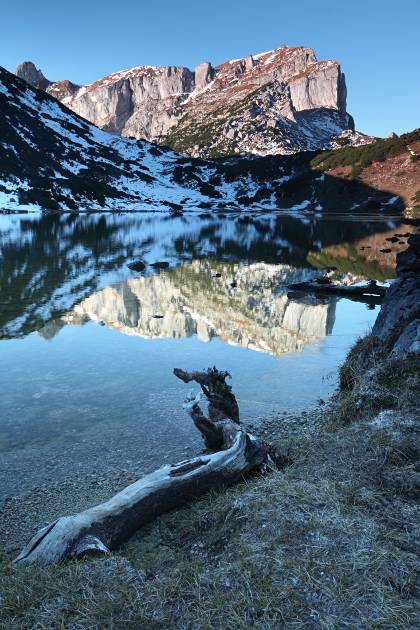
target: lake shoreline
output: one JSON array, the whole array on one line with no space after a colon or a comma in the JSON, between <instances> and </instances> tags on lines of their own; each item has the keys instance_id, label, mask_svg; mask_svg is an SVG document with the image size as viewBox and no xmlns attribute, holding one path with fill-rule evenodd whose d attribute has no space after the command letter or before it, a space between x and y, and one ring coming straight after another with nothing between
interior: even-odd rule
<instances>
[{"instance_id":1,"label":"lake shoreline","mask_svg":"<svg viewBox=\"0 0 420 630\"><path fill-rule=\"evenodd\" d=\"M76 513L105 501L130 484L168 462L172 463L200 455L202 442L192 429L190 445L180 445L168 452L163 453L161 462L158 453L153 453L147 461L139 461L129 457L135 453L135 442L131 453L126 452L119 462L105 451L100 469L86 457L82 460L78 471L68 475L66 467L74 469L71 451L63 456L68 459L68 463L60 452L60 478L52 478L49 472L50 458L54 457L54 444L48 445L41 455L46 458L44 474L36 484L31 483L31 473L39 450L35 447L33 461L26 462L25 469L20 468L20 478L27 481L26 485L19 483L19 493L12 490L14 484L10 484L9 491L0 498L0 553L14 553L24 546L36 531L62 515ZM274 414L268 418L251 421L243 421L244 426L251 432L263 440L268 440L273 428L284 437L296 434L314 433L319 423L317 409L308 408L299 411ZM17 453L17 465L21 467L22 461Z\"/></svg>"},{"instance_id":2,"label":"lake shoreline","mask_svg":"<svg viewBox=\"0 0 420 630\"><path fill-rule=\"evenodd\" d=\"M15 569L9 564L16 551L0 553L0 570L8 628L30 627L40 619L47 624L84 624L88 628L96 624L157 629L193 627L277 627L282 624L310 623L314 620L331 619L335 626L367 627L380 619L383 627L403 628L415 623L417 604L415 593L415 534L418 523L413 472L415 453L416 412L404 396L396 409L381 409L380 401L375 412L359 413L345 390L340 390L327 404L292 415L280 414L261 423L249 423L246 428L267 442L278 469L219 492L210 493L200 500L165 515L142 529L110 557L69 562L50 567L24 566ZM89 477L97 492L109 493L113 486L136 480L132 470L105 478L94 474ZM59 514L60 497L80 497L80 480L72 479L58 487L45 487ZM409 362L403 379L411 389L416 371ZM33 514L41 514L44 506L41 493ZM344 369L355 360L351 352ZM368 384L375 393L377 382ZM381 405L388 406L385 394Z\"/></svg>"},{"instance_id":3,"label":"lake shoreline","mask_svg":"<svg viewBox=\"0 0 420 630\"><path fill-rule=\"evenodd\" d=\"M290 415L278 413L262 422L249 422L246 427L268 443L276 469L220 491L163 516L141 530L109 557L62 563L51 566L10 566L18 539L0 557L0 586L4 611L3 620L8 630L43 624L47 627L140 627L152 630L225 627L246 628L309 627L400 628L414 627L417 619L417 571L416 541L419 533L418 486L419 423L418 392L420 385L419 356L420 235L409 236L409 249L397 256L397 279L388 290L372 331L354 344L338 371L339 387L328 403ZM74 506L81 493L79 480L73 479L60 486L48 486L34 499L32 517L40 518L47 496L54 503L55 516L66 500ZM85 487L108 496L112 486L132 481L133 470L119 470L119 475L85 477ZM8 531L21 526L19 536L38 528L41 523L26 522L10 502Z\"/></svg>"}]
</instances>

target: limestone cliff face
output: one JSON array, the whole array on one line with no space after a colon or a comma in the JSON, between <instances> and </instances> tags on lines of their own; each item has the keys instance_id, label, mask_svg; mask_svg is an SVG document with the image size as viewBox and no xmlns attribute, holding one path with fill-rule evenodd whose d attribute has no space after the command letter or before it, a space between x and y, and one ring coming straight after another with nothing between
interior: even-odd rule
<instances>
[{"instance_id":1,"label":"limestone cliff face","mask_svg":"<svg viewBox=\"0 0 420 630\"><path fill-rule=\"evenodd\" d=\"M290 80L290 86L291 100L296 111L300 111L321 108L328 108L337 110L344 115L346 111L346 99L347 93L344 75L337 64L333 62L321 62L313 64L297 75L293 76Z\"/></svg>"},{"instance_id":2,"label":"limestone cliff face","mask_svg":"<svg viewBox=\"0 0 420 630\"><path fill-rule=\"evenodd\" d=\"M67 98L62 101L77 113L105 130L128 136L134 136L140 138L153 139L162 135L176 122L175 110L185 96L191 92L194 86L194 73L187 69L169 66L162 68L139 67L126 72L117 73L104 78L89 86L84 87L73 97Z\"/></svg>"},{"instance_id":3,"label":"limestone cliff face","mask_svg":"<svg viewBox=\"0 0 420 630\"><path fill-rule=\"evenodd\" d=\"M113 133L145 139L169 146L179 152L202 157L248 153L261 155L294 153L303 150L334 147L339 143L355 143L360 141L360 136L352 135L353 121L346 111L346 92L345 79L338 63L334 61L317 61L313 50L303 47L290 48L283 46L273 51L226 62L215 68L208 62L200 63L193 72L184 67L162 67L140 66L112 74L81 88L69 82L50 83L29 61L18 67L17 74L36 86L46 90L80 115L100 127Z\"/></svg>"},{"instance_id":4,"label":"limestone cliff face","mask_svg":"<svg viewBox=\"0 0 420 630\"><path fill-rule=\"evenodd\" d=\"M321 340L331 332L335 317L335 303L321 303L314 301L305 303L288 300L285 284L313 277L314 271L298 269L285 265L272 265L261 263L244 266L233 264L213 264L206 261L195 261L191 264L176 268L167 273L134 279L109 287L92 295L77 305L65 318L69 323L90 319L100 321L127 334L153 338L182 338L195 334L205 343L216 337L227 343L278 355L285 352L303 351L305 344ZM221 274L221 278L215 276L216 272Z\"/></svg>"}]
</instances>

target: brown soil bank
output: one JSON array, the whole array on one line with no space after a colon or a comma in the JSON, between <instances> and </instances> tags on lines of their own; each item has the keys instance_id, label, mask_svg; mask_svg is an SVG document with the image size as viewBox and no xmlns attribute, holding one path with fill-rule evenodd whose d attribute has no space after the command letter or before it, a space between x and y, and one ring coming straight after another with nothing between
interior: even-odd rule
<instances>
[{"instance_id":1,"label":"brown soil bank","mask_svg":"<svg viewBox=\"0 0 420 630\"><path fill-rule=\"evenodd\" d=\"M328 406L285 419L277 417L253 429L268 440L280 469L209 497L164 517L138 533L118 554L104 559L88 559L47 568L31 567L10 568L10 554L2 557L0 591L0 628L140 628L144 629L283 628L375 628L404 629L416 627L418 585L416 581L418 528L419 449L417 395L420 379L418 366L420 285L419 268L419 236L411 236L409 250L398 256L398 277L386 297L372 333L355 346L341 369L341 389Z\"/></svg>"},{"instance_id":2,"label":"brown soil bank","mask_svg":"<svg viewBox=\"0 0 420 630\"><path fill-rule=\"evenodd\" d=\"M378 140L370 144L358 147L346 147L336 151L323 152L317 155L312 161L312 166L323 169L331 176L346 178L360 181L368 187L379 190L386 191L402 200L407 216L420 217L420 129L397 137Z\"/></svg>"}]
</instances>

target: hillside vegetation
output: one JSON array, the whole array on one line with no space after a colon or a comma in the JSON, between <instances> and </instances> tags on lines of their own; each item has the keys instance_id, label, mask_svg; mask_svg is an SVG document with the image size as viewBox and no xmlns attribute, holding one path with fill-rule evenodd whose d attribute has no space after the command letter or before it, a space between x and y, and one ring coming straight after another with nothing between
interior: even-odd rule
<instances>
[{"instance_id":1,"label":"hillside vegetation","mask_svg":"<svg viewBox=\"0 0 420 630\"><path fill-rule=\"evenodd\" d=\"M358 172L375 162L379 162L408 150L410 144L420 140L420 128L408 133L404 134L400 136L377 140L373 143L357 147L348 146L334 151L324 151L315 156L311 161L312 168L320 168L327 170L338 167L351 166ZM418 159L418 155L412 155L413 160Z\"/></svg>"}]
</instances>

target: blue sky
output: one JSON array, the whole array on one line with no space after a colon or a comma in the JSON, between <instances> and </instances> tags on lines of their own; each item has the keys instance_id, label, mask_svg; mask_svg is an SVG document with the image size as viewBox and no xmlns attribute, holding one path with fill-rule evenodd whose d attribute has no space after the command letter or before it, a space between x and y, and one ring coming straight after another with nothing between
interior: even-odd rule
<instances>
[{"instance_id":1,"label":"blue sky","mask_svg":"<svg viewBox=\"0 0 420 630\"><path fill-rule=\"evenodd\" d=\"M2 33L0 41L0 64L13 72L18 62L31 59L50 80L69 79L77 83L91 82L113 71L137 65L184 65L192 68L201 61L208 60L215 65L227 59L264 51L283 45L304 45L315 49L318 59L335 59L340 62L347 78L348 96L347 110L354 116L357 129L380 137L393 131L401 133L420 126L420 45L419 40L420 0L355 0L348 2L325 0L210 0L206 2L187 0L126 0L122 1L74 0L67 2L27 0L23 2L5 0L2 7Z\"/></svg>"}]
</instances>

